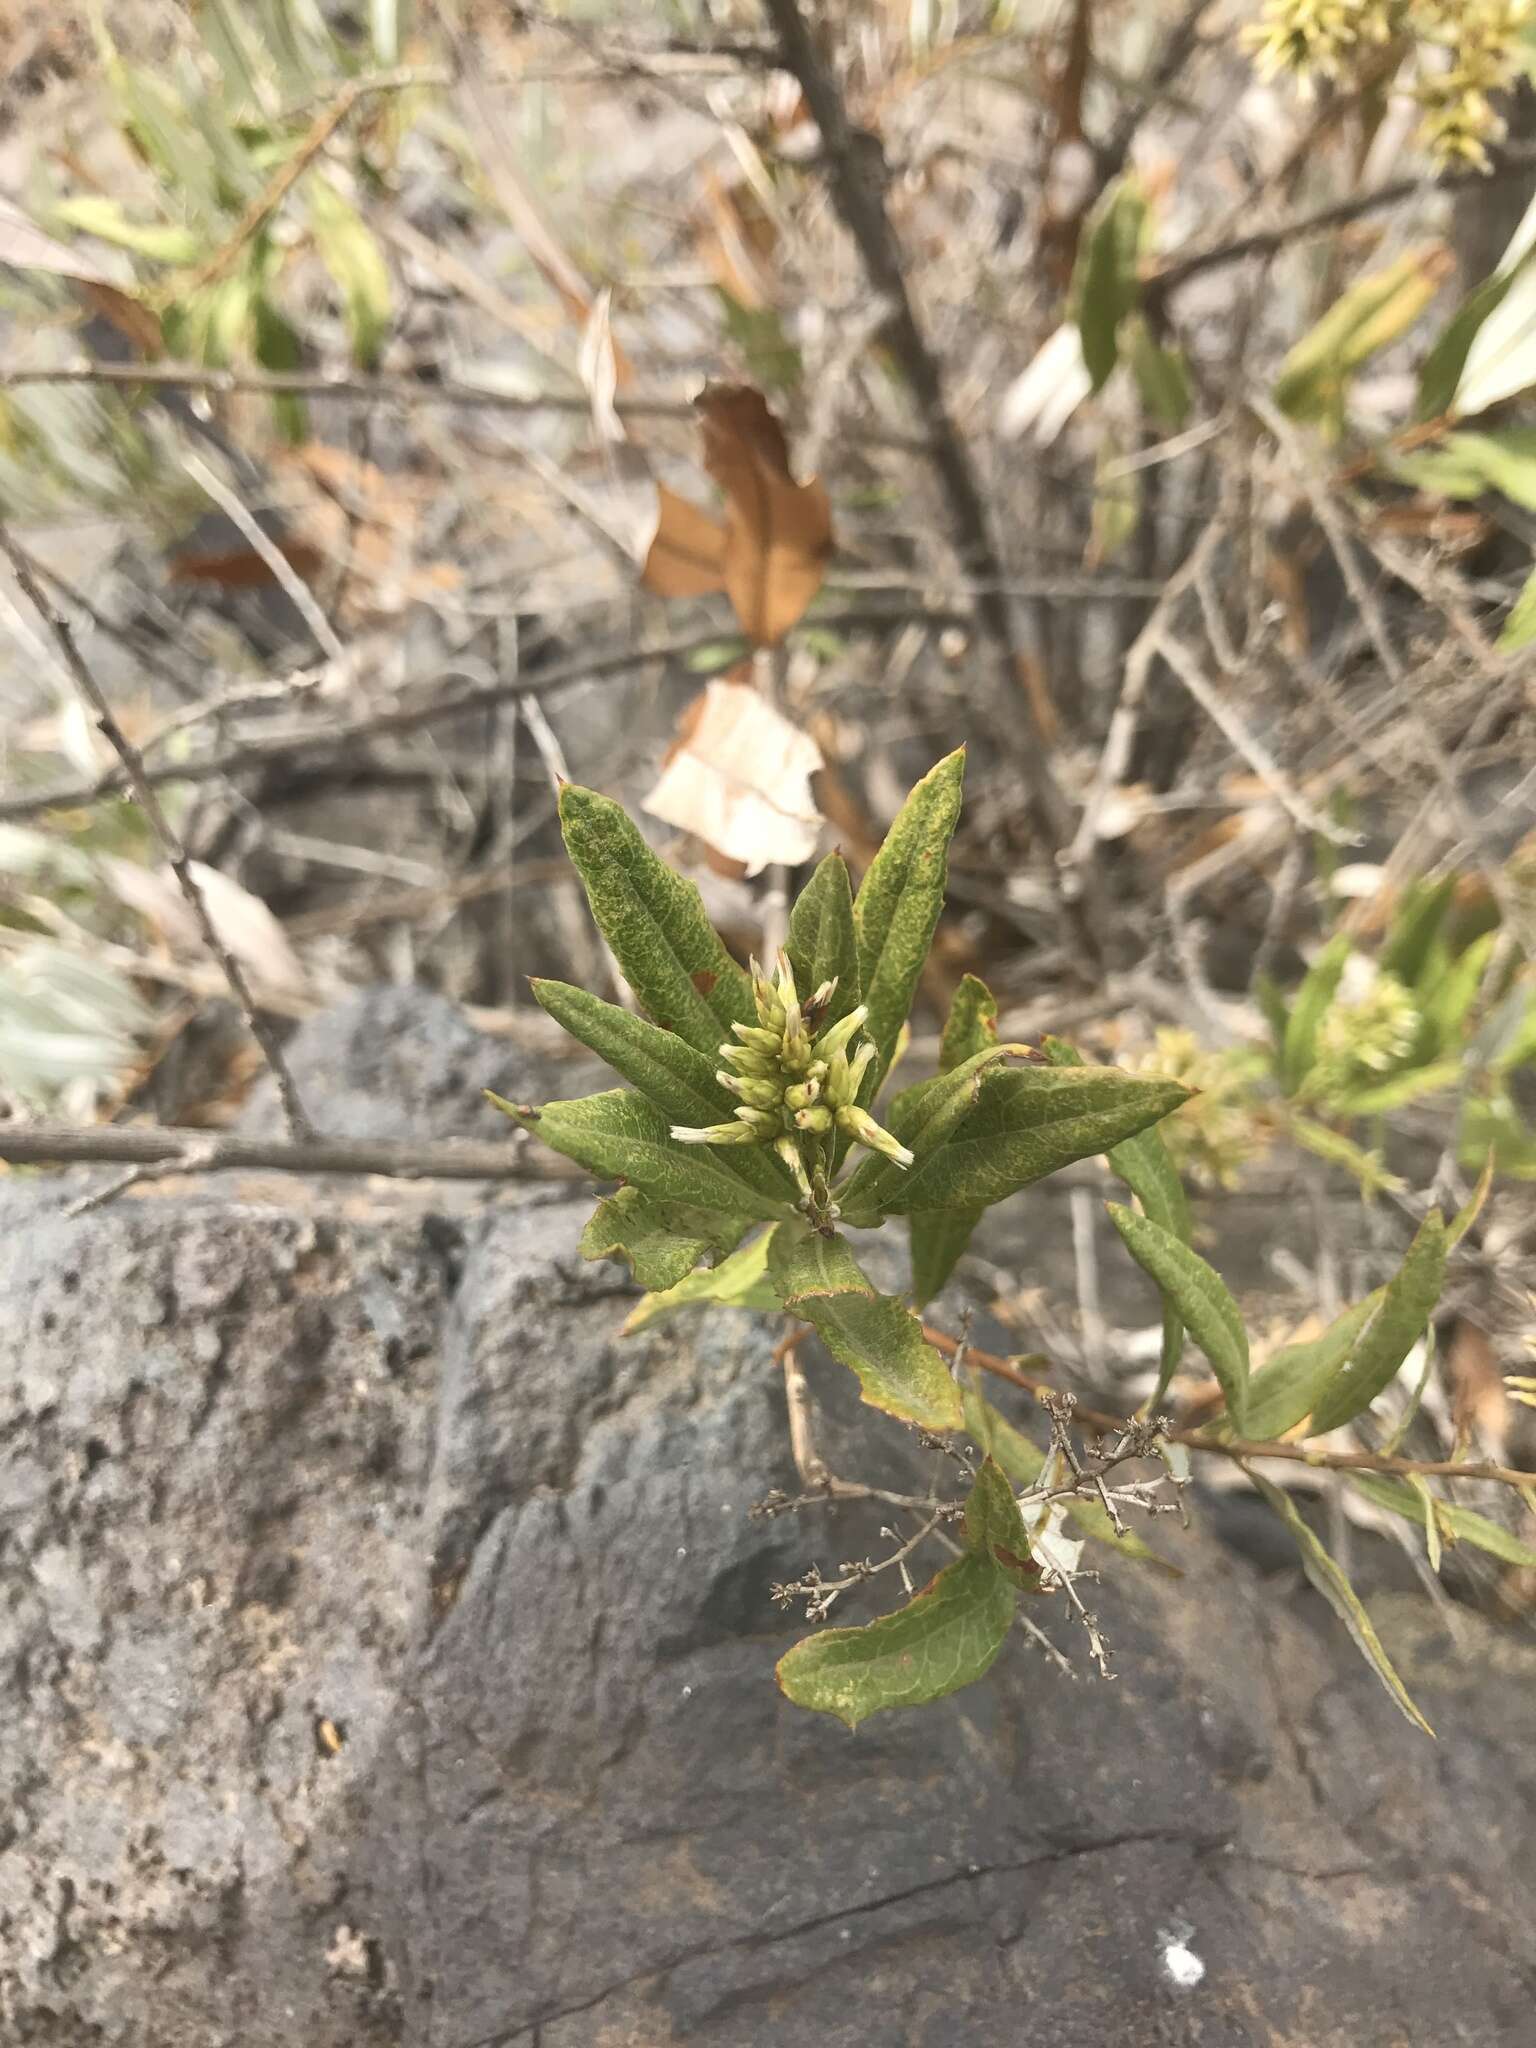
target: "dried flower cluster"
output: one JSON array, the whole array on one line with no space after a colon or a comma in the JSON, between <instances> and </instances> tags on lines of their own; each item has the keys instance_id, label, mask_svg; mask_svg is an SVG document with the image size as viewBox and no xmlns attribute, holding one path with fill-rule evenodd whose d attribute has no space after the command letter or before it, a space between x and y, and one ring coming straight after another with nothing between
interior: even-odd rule
<instances>
[{"instance_id":1,"label":"dried flower cluster","mask_svg":"<svg viewBox=\"0 0 1536 2048\"><path fill-rule=\"evenodd\" d=\"M801 1005L788 958L779 954L776 978L770 982L755 959L751 965L758 1024L732 1026L740 1042L719 1047L727 1066L716 1073L720 1084L741 1100L733 1122L699 1128L672 1126L671 1136L680 1142L716 1145L769 1144L789 1168L808 1207L836 1216L829 1197L831 1136L836 1132L907 1167L913 1156L858 1103L858 1096L877 1049L866 1036L849 1054L869 1014L862 1004L816 1035L836 993L837 979L825 982Z\"/></svg>"},{"instance_id":2,"label":"dried flower cluster","mask_svg":"<svg viewBox=\"0 0 1536 2048\"><path fill-rule=\"evenodd\" d=\"M1411 93L1424 112L1420 140L1438 163L1488 166L1488 146L1501 140L1505 127L1493 101L1514 85L1531 58L1526 36L1536 15L1534 0L1268 0L1247 41L1264 76L1290 72L1306 86L1319 78L1359 86L1388 79L1404 59L1412 59Z\"/></svg>"}]
</instances>

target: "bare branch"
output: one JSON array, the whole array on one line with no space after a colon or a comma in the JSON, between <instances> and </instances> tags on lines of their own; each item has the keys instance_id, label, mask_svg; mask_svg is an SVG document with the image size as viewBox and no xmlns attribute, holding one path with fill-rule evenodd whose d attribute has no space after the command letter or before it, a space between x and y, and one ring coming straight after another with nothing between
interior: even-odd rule
<instances>
[{"instance_id":1,"label":"bare branch","mask_svg":"<svg viewBox=\"0 0 1536 2048\"><path fill-rule=\"evenodd\" d=\"M584 1181L587 1177L553 1154L527 1146L515 1132L502 1141L449 1140L430 1142L328 1138L293 1140L150 1125L67 1126L44 1123L0 1124L0 1160L13 1165L109 1164L171 1168L185 1172L259 1170L309 1175L324 1174L375 1176L409 1180L434 1179L486 1181L533 1180Z\"/></svg>"}]
</instances>

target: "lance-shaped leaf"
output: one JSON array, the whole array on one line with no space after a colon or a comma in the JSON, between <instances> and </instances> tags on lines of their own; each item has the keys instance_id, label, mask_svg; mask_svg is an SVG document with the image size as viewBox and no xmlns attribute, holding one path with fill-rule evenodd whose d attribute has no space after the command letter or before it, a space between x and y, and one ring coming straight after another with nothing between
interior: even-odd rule
<instances>
[{"instance_id":1,"label":"lance-shaped leaf","mask_svg":"<svg viewBox=\"0 0 1536 2048\"><path fill-rule=\"evenodd\" d=\"M769 1313L782 1307L779 1295L766 1277L774 1226L710 1269L692 1272L686 1278L662 1291L645 1294L622 1326L622 1334L629 1335L687 1308L708 1305Z\"/></svg>"},{"instance_id":2,"label":"lance-shaped leaf","mask_svg":"<svg viewBox=\"0 0 1536 2048\"><path fill-rule=\"evenodd\" d=\"M952 1274L984 1211L980 1207L969 1210L913 1212L908 1219L915 1304L920 1307L932 1300ZM939 1065L941 1074L947 1074L997 1044L997 1002L985 983L972 974L965 974L955 992L941 1039Z\"/></svg>"},{"instance_id":3,"label":"lance-shaped leaf","mask_svg":"<svg viewBox=\"0 0 1536 2048\"><path fill-rule=\"evenodd\" d=\"M891 1205L891 1199L906 1178L940 1150L977 1104L985 1075L1012 1056L1024 1057L1029 1047L992 1045L964 1060L959 1066L908 1088L895 1098L886 1117L887 1127L913 1155L913 1166L905 1168L877 1153L866 1157L840 1190L839 1200L849 1218L864 1215L877 1220Z\"/></svg>"},{"instance_id":4,"label":"lance-shaped leaf","mask_svg":"<svg viewBox=\"0 0 1536 2048\"><path fill-rule=\"evenodd\" d=\"M733 1023L755 1018L749 978L730 956L707 918L697 887L673 872L655 855L619 805L591 790L566 784L558 801L565 845L585 887L593 916L632 990L655 1022L711 1057Z\"/></svg>"},{"instance_id":5,"label":"lance-shaped leaf","mask_svg":"<svg viewBox=\"0 0 1536 2048\"><path fill-rule=\"evenodd\" d=\"M1527 1569L1536 1568L1536 1549L1520 1540L1511 1530L1481 1514L1433 1495L1433 1512L1442 1536L1466 1542L1506 1562ZM1351 1472L1347 1480L1375 1505L1428 1529L1430 1512L1424 1494L1402 1481L1381 1475Z\"/></svg>"},{"instance_id":6,"label":"lance-shaped leaf","mask_svg":"<svg viewBox=\"0 0 1536 2048\"><path fill-rule=\"evenodd\" d=\"M1011 1423L969 1383L962 1393L966 1430L987 1455L998 1463L1014 1485L1022 1489L1038 1484L1048 1454ZM1159 1555L1130 1527L1119 1533L1098 1498L1075 1494L1064 1501L1067 1515L1085 1536L1110 1545L1119 1555L1152 1565L1174 1577L1183 1577L1182 1571Z\"/></svg>"},{"instance_id":7,"label":"lance-shaped leaf","mask_svg":"<svg viewBox=\"0 0 1536 2048\"><path fill-rule=\"evenodd\" d=\"M1031 1557L1028 1533L1008 1479L999 1463L988 1455L977 1474L965 1507L964 1528L966 1547L992 1560L1022 1591L1039 1591L1040 1568Z\"/></svg>"},{"instance_id":8,"label":"lance-shaped leaf","mask_svg":"<svg viewBox=\"0 0 1536 2048\"><path fill-rule=\"evenodd\" d=\"M947 853L959 812L965 757L963 748L942 759L912 790L864 877L854 907L863 1000L869 1005L868 1034L878 1048L873 1082L864 1093L869 1101L890 1063L902 1025L910 1009L943 904L947 875Z\"/></svg>"},{"instance_id":9,"label":"lance-shaped leaf","mask_svg":"<svg viewBox=\"0 0 1536 2048\"><path fill-rule=\"evenodd\" d=\"M547 1103L539 1107L513 1104L487 1091L489 1101L553 1148L602 1179L623 1180L665 1199L716 1210L724 1215L774 1221L794 1214L793 1204L759 1193L727 1172L705 1147L680 1145L671 1138L667 1117L633 1090L613 1090L579 1099Z\"/></svg>"},{"instance_id":10,"label":"lance-shaped leaf","mask_svg":"<svg viewBox=\"0 0 1536 2048\"><path fill-rule=\"evenodd\" d=\"M1392 1380L1425 1328L1442 1289L1449 1246L1447 1229L1437 1208L1422 1223L1400 1269L1386 1289L1376 1313L1312 1409L1312 1432L1324 1434L1362 1414Z\"/></svg>"},{"instance_id":11,"label":"lance-shaped leaf","mask_svg":"<svg viewBox=\"0 0 1536 2048\"><path fill-rule=\"evenodd\" d=\"M747 1228L746 1219L659 1198L636 1186L626 1186L610 1197L601 1199L580 1240L581 1255L588 1260L610 1259L627 1261L638 1284L650 1290L666 1290L682 1282L707 1254L731 1252Z\"/></svg>"},{"instance_id":12,"label":"lance-shaped leaf","mask_svg":"<svg viewBox=\"0 0 1536 2048\"><path fill-rule=\"evenodd\" d=\"M731 1121L738 1100L722 1088L716 1078L720 1054L704 1055L677 1035L574 986L537 977L529 984L538 1003L571 1035L599 1055L667 1116L668 1123L700 1128ZM711 1148L708 1157L715 1167L771 1198L793 1206L796 1191L787 1172L765 1147L743 1146Z\"/></svg>"},{"instance_id":13,"label":"lance-shaped leaf","mask_svg":"<svg viewBox=\"0 0 1536 2048\"><path fill-rule=\"evenodd\" d=\"M1008 1577L987 1558L971 1552L944 1569L907 1606L864 1627L828 1629L802 1640L781 1659L776 1671L781 1690L794 1704L835 1715L851 1730L877 1711L929 1703L982 1678L996 1659L1013 1620L1018 1596Z\"/></svg>"},{"instance_id":14,"label":"lance-shaped leaf","mask_svg":"<svg viewBox=\"0 0 1536 2048\"><path fill-rule=\"evenodd\" d=\"M944 1359L923 1340L920 1323L898 1300L879 1294L858 1265L845 1239L805 1230L781 1229L775 1233L768 1274L786 1309L813 1325L833 1356L852 1369L860 1381L864 1402L906 1421L937 1432L960 1428L962 1420L961 1397Z\"/></svg>"},{"instance_id":15,"label":"lance-shaped leaf","mask_svg":"<svg viewBox=\"0 0 1536 2048\"><path fill-rule=\"evenodd\" d=\"M1147 221L1147 202L1137 179L1129 175L1117 181L1104 195L1087 229L1087 242L1073 281L1070 303L1081 334L1083 358L1095 392L1104 385L1116 365L1120 323L1138 304L1140 296L1139 266Z\"/></svg>"},{"instance_id":16,"label":"lance-shaped leaf","mask_svg":"<svg viewBox=\"0 0 1536 2048\"><path fill-rule=\"evenodd\" d=\"M987 1070L977 1102L924 1163L911 1169L886 1202L890 1212L984 1207L1077 1160L1104 1152L1163 1117L1188 1098L1190 1091L1177 1082L1139 1078L1112 1068L1061 1069L1028 1065Z\"/></svg>"},{"instance_id":17,"label":"lance-shaped leaf","mask_svg":"<svg viewBox=\"0 0 1536 2048\"><path fill-rule=\"evenodd\" d=\"M1246 1416L1246 1434L1257 1441L1270 1441L1282 1437L1307 1417L1379 1307L1383 1291L1378 1291L1345 1311L1316 1338L1283 1347L1250 1380Z\"/></svg>"},{"instance_id":18,"label":"lance-shaped leaf","mask_svg":"<svg viewBox=\"0 0 1536 2048\"><path fill-rule=\"evenodd\" d=\"M1256 1472L1249 1472L1254 1484L1290 1531L1297 1544L1306 1576L1344 1623L1354 1642L1404 1716L1431 1737L1435 1732L1416 1707L1384 1649L1367 1612L1344 1573L1299 1512L1290 1495Z\"/></svg>"},{"instance_id":19,"label":"lance-shaped leaf","mask_svg":"<svg viewBox=\"0 0 1536 2048\"><path fill-rule=\"evenodd\" d=\"M1281 1065L1281 1084L1287 1094L1298 1093L1315 1064L1317 1037L1323 1019L1336 994L1352 949L1349 933L1341 932L1329 942L1302 982L1286 1022Z\"/></svg>"},{"instance_id":20,"label":"lance-shaped leaf","mask_svg":"<svg viewBox=\"0 0 1536 2048\"><path fill-rule=\"evenodd\" d=\"M1185 1189L1163 1141L1156 1128L1148 1128L1112 1147L1107 1156L1110 1167L1132 1189L1147 1216L1186 1244L1191 1240L1191 1220ZM1182 1353L1183 1323L1171 1298L1164 1296L1164 1328L1158 1381L1150 1402L1153 1409L1163 1400ZM1072 1067L1086 1064L1077 1050L1058 1038L1046 1036L1041 1048L1054 1065Z\"/></svg>"},{"instance_id":21,"label":"lance-shaped leaf","mask_svg":"<svg viewBox=\"0 0 1536 2048\"><path fill-rule=\"evenodd\" d=\"M1296 419L1321 421L1335 430L1341 421L1346 381L1369 357L1407 332L1435 296L1454 262L1448 250L1437 244L1407 252L1393 264L1356 282L1292 349L1282 364L1273 393L1279 409Z\"/></svg>"},{"instance_id":22,"label":"lance-shaped leaf","mask_svg":"<svg viewBox=\"0 0 1536 2048\"><path fill-rule=\"evenodd\" d=\"M1131 1254L1173 1304L1189 1332L1205 1352L1222 1389L1228 1411L1239 1434L1246 1434L1249 1359L1248 1339L1237 1304L1215 1270L1186 1244L1148 1217L1137 1215L1119 1204L1109 1204L1110 1216Z\"/></svg>"},{"instance_id":23,"label":"lance-shaped leaf","mask_svg":"<svg viewBox=\"0 0 1536 2048\"><path fill-rule=\"evenodd\" d=\"M851 883L846 861L836 850L823 859L798 898L790 914L786 947L802 1002L822 985L835 979L836 989L823 1023L832 1024L858 1006L862 995Z\"/></svg>"}]
</instances>

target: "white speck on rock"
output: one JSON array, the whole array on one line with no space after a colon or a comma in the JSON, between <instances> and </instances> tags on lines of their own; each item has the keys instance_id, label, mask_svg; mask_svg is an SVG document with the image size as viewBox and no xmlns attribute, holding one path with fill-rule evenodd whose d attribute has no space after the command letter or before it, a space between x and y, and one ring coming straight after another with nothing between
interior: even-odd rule
<instances>
[{"instance_id":1,"label":"white speck on rock","mask_svg":"<svg viewBox=\"0 0 1536 2048\"><path fill-rule=\"evenodd\" d=\"M1183 1991L1192 1990L1200 1984L1206 1973L1206 1966L1202 1958L1189 1947L1185 1938L1164 1935L1161 1959L1163 1968L1170 1983L1177 1989Z\"/></svg>"}]
</instances>

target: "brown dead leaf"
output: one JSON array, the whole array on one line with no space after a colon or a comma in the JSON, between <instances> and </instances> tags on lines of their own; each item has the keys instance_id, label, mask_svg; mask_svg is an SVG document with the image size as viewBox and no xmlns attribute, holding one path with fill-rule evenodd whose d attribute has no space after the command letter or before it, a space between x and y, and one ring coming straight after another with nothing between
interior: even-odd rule
<instances>
[{"instance_id":1,"label":"brown dead leaf","mask_svg":"<svg viewBox=\"0 0 1536 2048\"><path fill-rule=\"evenodd\" d=\"M249 546L230 550L187 553L170 557L166 569L171 582L212 584L227 590L263 588L277 580L266 559ZM326 560L321 549L307 542L289 538L277 544L280 555L305 582L315 582Z\"/></svg>"},{"instance_id":2,"label":"brown dead leaf","mask_svg":"<svg viewBox=\"0 0 1536 2048\"><path fill-rule=\"evenodd\" d=\"M745 309L759 311L773 304L771 273L778 237L777 228L751 186L743 178L730 185L712 174L706 175L696 247L701 261L719 287Z\"/></svg>"},{"instance_id":3,"label":"brown dead leaf","mask_svg":"<svg viewBox=\"0 0 1536 2048\"><path fill-rule=\"evenodd\" d=\"M647 813L694 835L727 861L741 863L748 876L775 862L799 866L814 853L822 821L811 792L810 777L822 765L819 747L748 684L716 680L687 707L657 783L642 804Z\"/></svg>"},{"instance_id":4,"label":"brown dead leaf","mask_svg":"<svg viewBox=\"0 0 1536 2048\"><path fill-rule=\"evenodd\" d=\"M110 322L148 359L163 354L163 337L159 319L147 305L130 294L104 269L78 250L50 236L13 203L0 196L0 265L58 276L74 284L86 306Z\"/></svg>"},{"instance_id":5,"label":"brown dead leaf","mask_svg":"<svg viewBox=\"0 0 1536 2048\"><path fill-rule=\"evenodd\" d=\"M660 596L674 598L694 597L726 589L725 562L728 532L722 523L664 485L658 483L658 516L656 529L647 552L642 573L643 585Z\"/></svg>"},{"instance_id":6,"label":"brown dead leaf","mask_svg":"<svg viewBox=\"0 0 1536 2048\"><path fill-rule=\"evenodd\" d=\"M760 391L748 385L707 386L697 402L704 426L704 465L727 499L724 581L739 621L754 645L773 646L799 621L821 587L833 546L830 501L819 480L799 484L791 473L783 430Z\"/></svg>"}]
</instances>

